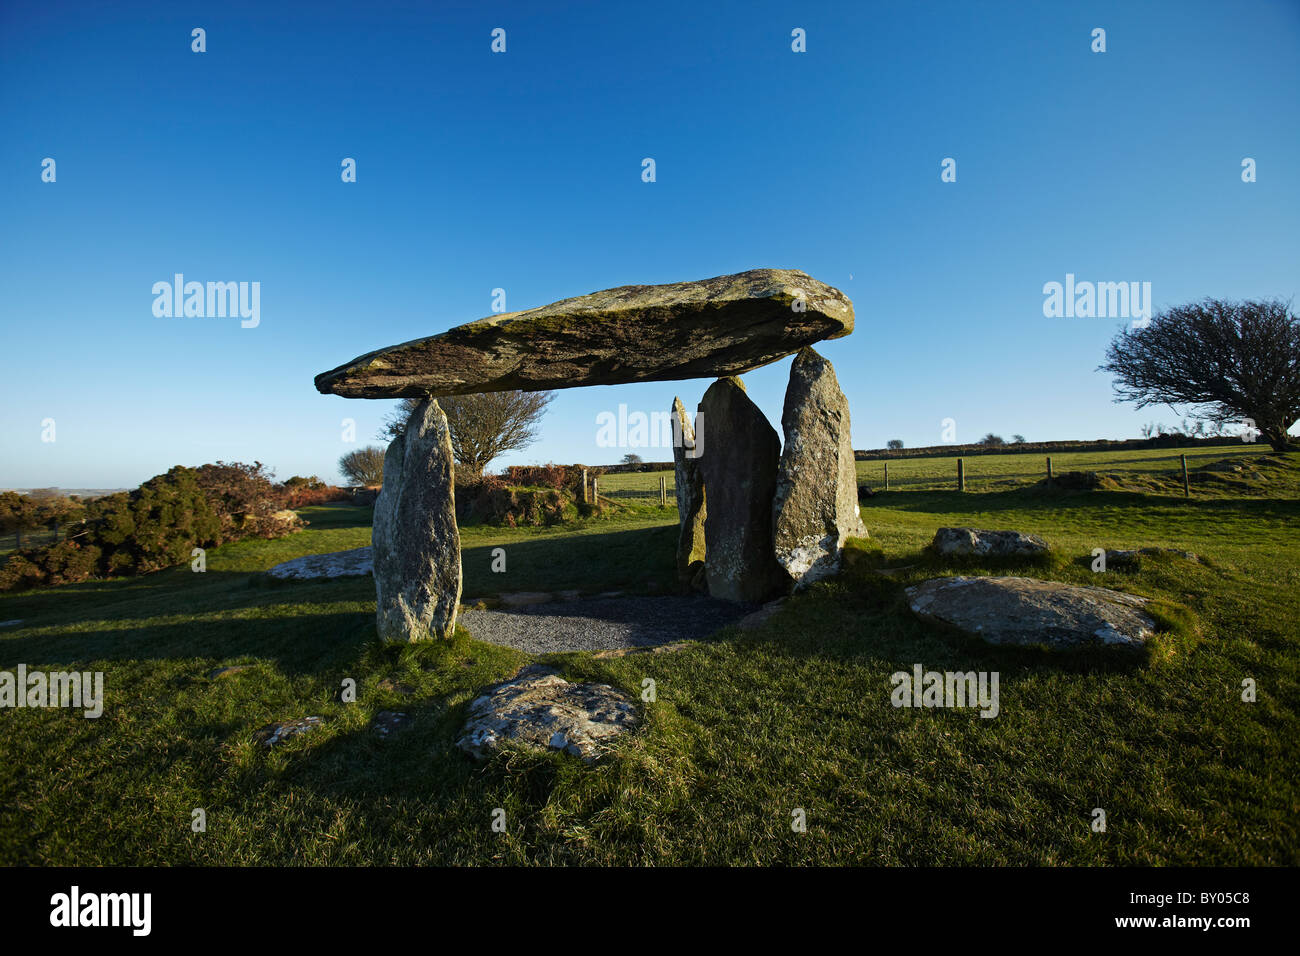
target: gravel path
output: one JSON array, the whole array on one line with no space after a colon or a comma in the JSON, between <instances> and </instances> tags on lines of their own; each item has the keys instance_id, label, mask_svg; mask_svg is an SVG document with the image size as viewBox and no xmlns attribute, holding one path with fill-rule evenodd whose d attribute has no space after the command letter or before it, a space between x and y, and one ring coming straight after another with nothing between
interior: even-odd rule
<instances>
[{"instance_id":1,"label":"gravel path","mask_svg":"<svg viewBox=\"0 0 1300 956\"><path fill-rule=\"evenodd\" d=\"M754 606L712 599L703 596L673 597L629 596L543 603L505 610L467 610L458 618L477 640L513 647L533 654L652 646L683 640L702 638L756 610Z\"/></svg>"}]
</instances>

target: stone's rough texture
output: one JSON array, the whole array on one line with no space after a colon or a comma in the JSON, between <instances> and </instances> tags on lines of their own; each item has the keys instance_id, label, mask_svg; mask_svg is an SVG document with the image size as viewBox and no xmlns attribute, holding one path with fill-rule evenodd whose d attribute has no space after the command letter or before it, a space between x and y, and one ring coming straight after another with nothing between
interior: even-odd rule
<instances>
[{"instance_id":1,"label":"stone's rough texture","mask_svg":"<svg viewBox=\"0 0 1300 956\"><path fill-rule=\"evenodd\" d=\"M705 530L707 587L711 596L733 601L760 603L789 587L790 579L776 562L773 549L772 504L775 496L780 441L774 429L746 393L739 378L723 378L711 385L700 404L702 428L708 434L699 460L708 496Z\"/></svg>"},{"instance_id":2,"label":"stone's rough texture","mask_svg":"<svg viewBox=\"0 0 1300 956\"><path fill-rule=\"evenodd\" d=\"M938 529L931 545L941 556L971 556L1014 557L1042 555L1048 551L1048 545L1040 536L1013 531L994 531L947 527Z\"/></svg>"},{"instance_id":3,"label":"stone's rough texture","mask_svg":"<svg viewBox=\"0 0 1300 956\"><path fill-rule=\"evenodd\" d=\"M603 384L672 380L735 374L770 363L816 341L848 335L853 329L853 305L843 293L796 270L760 269L706 280L655 286L619 287L525 311L491 316L436 335L369 353L314 379L319 392L364 398L463 394L515 389L540 390Z\"/></svg>"},{"instance_id":4,"label":"stone's rough texture","mask_svg":"<svg viewBox=\"0 0 1300 956\"><path fill-rule=\"evenodd\" d=\"M257 734L258 740L265 746L269 748L279 745L292 737L307 733L321 725L322 721L320 717L308 716L287 721L270 724L260 729Z\"/></svg>"},{"instance_id":5,"label":"stone's rough texture","mask_svg":"<svg viewBox=\"0 0 1300 956\"><path fill-rule=\"evenodd\" d=\"M703 449L703 433L697 438L693 425L681 400L675 397L672 408L674 427L674 476L676 501L679 514L679 532L676 557L679 586L685 590L694 589L696 581L702 581L700 572L703 568L706 555L704 528L706 513L705 489L699 456ZM702 433L704 428L704 420L700 419Z\"/></svg>"},{"instance_id":6,"label":"stone's rough texture","mask_svg":"<svg viewBox=\"0 0 1300 956\"><path fill-rule=\"evenodd\" d=\"M810 348L802 349L792 364L782 418L785 439L779 465L773 513L775 558L799 589L840 570L841 548L847 536L865 537L867 533L860 516L854 455L851 443L849 406L830 363Z\"/></svg>"},{"instance_id":7,"label":"stone's rough texture","mask_svg":"<svg viewBox=\"0 0 1300 956\"><path fill-rule=\"evenodd\" d=\"M274 578L288 580L329 579L341 577L370 575L373 571L372 549L368 546L344 551L303 556L277 565L269 569L267 574Z\"/></svg>"},{"instance_id":8,"label":"stone's rough texture","mask_svg":"<svg viewBox=\"0 0 1300 956\"><path fill-rule=\"evenodd\" d=\"M453 633L462 583L459 534L455 518L452 451L447 418L435 400L425 399L412 411L402 435L391 442L384 460L384 485L375 505L372 540L373 560L377 599L377 627L380 638L387 642L404 642L449 637Z\"/></svg>"},{"instance_id":9,"label":"stone's rough texture","mask_svg":"<svg viewBox=\"0 0 1300 956\"><path fill-rule=\"evenodd\" d=\"M929 580L906 589L912 611L926 619L941 621L994 644L1027 646L1043 644L1057 649L1092 644L1115 644L1140 648L1154 631L1155 621L1143 611L1146 599L1103 588L1074 586L1022 577L943 577Z\"/></svg>"},{"instance_id":10,"label":"stone's rough texture","mask_svg":"<svg viewBox=\"0 0 1300 956\"><path fill-rule=\"evenodd\" d=\"M508 742L534 749L558 749L577 756L589 764L598 759L612 739L638 725L639 718L631 698L611 686L599 684L573 684L563 679L552 669L534 665L523 670L511 680L489 688L469 705L468 719L458 744L460 748L478 759L484 759Z\"/></svg>"}]
</instances>

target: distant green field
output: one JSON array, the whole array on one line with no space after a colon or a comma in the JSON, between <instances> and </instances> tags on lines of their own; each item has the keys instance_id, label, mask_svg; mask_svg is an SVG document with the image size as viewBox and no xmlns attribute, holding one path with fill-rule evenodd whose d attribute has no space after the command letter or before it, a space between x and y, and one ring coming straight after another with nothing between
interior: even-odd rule
<instances>
[{"instance_id":1,"label":"distant green field","mask_svg":"<svg viewBox=\"0 0 1300 956\"><path fill-rule=\"evenodd\" d=\"M1187 454L1189 470L1228 459L1243 460L1269 454L1268 445L1236 442L1213 446L1201 446L1185 449L1154 449L1052 454L1053 472L1093 471L1122 476L1135 473L1176 475L1180 469L1180 454ZM964 457L967 491L1003 490L1031 484L1045 477L1047 456L1040 453L1008 453ZM957 456L933 458L904 458L888 462L891 490L942 490L956 488ZM600 493L614 497L659 497L659 476L666 476L670 496L675 488L673 471L610 474L600 477ZM856 462L858 482L874 490L884 490L885 460Z\"/></svg>"},{"instance_id":2,"label":"distant green field","mask_svg":"<svg viewBox=\"0 0 1300 956\"><path fill-rule=\"evenodd\" d=\"M1180 471L1180 455L1186 454L1189 470L1227 459L1236 461L1270 454L1269 445L1236 442L1213 446L1201 446L1184 449L1153 449L1051 454L1055 474L1073 471L1095 472L1118 475L1176 473ZM1008 453L963 457L967 491L1002 490L1027 485L1045 478L1047 455L1040 453ZM956 488L957 456L937 458L904 458L888 462L890 489L939 490ZM856 462L859 483L876 490L883 489L886 461Z\"/></svg>"}]
</instances>

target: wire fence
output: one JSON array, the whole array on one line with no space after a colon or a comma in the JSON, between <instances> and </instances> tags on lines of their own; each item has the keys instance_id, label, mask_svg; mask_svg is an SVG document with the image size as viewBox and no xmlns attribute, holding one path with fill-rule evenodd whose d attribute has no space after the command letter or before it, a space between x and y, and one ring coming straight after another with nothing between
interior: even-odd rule
<instances>
[{"instance_id":1,"label":"wire fence","mask_svg":"<svg viewBox=\"0 0 1300 956\"><path fill-rule=\"evenodd\" d=\"M601 475L598 479L598 490L601 497L617 502L621 501L641 505L661 504L676 507L674 471L668 471L627 472Z\"/></svg>"},{"instance_id":2,"label":"wire fence","mask_svg":"<svg viewBox=\"0 0 1300 956\"><path fill-rule=\"evenodd\" d=\"M40 547L56 543L64 537L63 527L56 531L51 528L44 528L30 529L19 532L11 532L7 534L0 534L0 554L7 554L15 550Z\"/></svg>"},{"instance_id":3,"label":"wire fence","mask_svg":"<svg viewBox=\"0 0 1300 956\"><path fill-rule=\"evenodd\" d=\"M1184 454L1189 471L1267 454L1270 448L1256 444L1239 444L1177 449L1152 449L1117 452L993 454L964 457L908 458L889 460L857 461L856 468L859 485L874 491L920 491L957 489L960 479L967 491L999 491L1032 485L1051 476L1056 477L1073 472L1091 472L1121 480L1142 477L1167 478L1180 476Z\"/></svg>"},{"instance_id":4,"label":"wire fence","mask_svg":"<svg viewBox=\"0 0 1300 956\"><path fill-rule=\"evenodd\" d=\"M874 491L885 490L887 470L889 491L956 490L960 457L966 491L999 491L1032 485L1047 478L1049 458L1054 478L1070 472L1093 472L1122 479L1143 476L1170 478L1180 476L1182 456L1186 455L1189 471L1226 461L1233 462L1270 453L1267 445L1232 442L1220 445L1104 452L1022 453L859 461L855 463L859 486ZM664 480L664 495L670 505L676 502L673 470L604 474L598 479L601 497L650 504L660 501L660 479Z\"/></svg>"}]
</instances>

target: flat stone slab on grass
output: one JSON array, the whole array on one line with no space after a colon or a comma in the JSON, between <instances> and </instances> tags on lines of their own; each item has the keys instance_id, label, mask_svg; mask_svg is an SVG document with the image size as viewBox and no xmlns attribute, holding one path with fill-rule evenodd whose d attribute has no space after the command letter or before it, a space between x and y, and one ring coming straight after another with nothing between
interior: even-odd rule
<instances>
[{"instance_id":1,"label":"flat stone slab on grass","mask_svg":"<svg viewBox=\"0 0 1300 956\"><path fill-rule=\"evenodd\" d=\"M308 732L320 726L323 721L320 717L308 716L287 721L270 724L260 729L257 735L259 741L268 748L276 746L291 738Z\"/></svg>"},{"instance_id":2,"label":"flat stone slab on grass","mask_svg":"<svg viewBox=\"0 0 1300 956\"><path fill-rule=\"evenodd\" d=\"M734 375L775 361L819 340L847 335L853 330L854 309L845 294L797 270L758 269L699 281L617 287L523 311L490 316L435 335L371 352L314 378L318 392L356 398L384 398L465 394L517 389L536 390Z\"/></svg>"},{"instance_id":3,"label":"flat stone slab on grass","mask_svg":"<svg viewBox=\"0 0 1300 956\"><path fill-rule=\"evenodd\" d=\"M639 719L632 697L608 685L568 682L552 669L533 664L508 681L491 687L469 705L467 722L457 746L477 759L485 759L504 745L511 743L535 750L560 750L579 757L589 764L595 762L614 738L637 726Z\"/></svg>"},{"instance_id":4,"label":"flat stone slab on grass","mask_svg":"<svg viewBox=\"0 0 1300 956\"><path fill-rule=\"evenodd\" d=\"M272 577L283 580L307 580L369 575L373 573L372 549L368 546L343 551L303 556L274 566L266 572Z\"/></svg>"},{"instance_id":5,"label":"flat stone slab on grass","mask_svg":"<svg viewBox=\"0 0 1300 956\"><path fill-rule=\"evenodd\" d=\"M1068 648L1094 644L1142 647L1155 630L1155 620L1143 610L1147 599L1104 588L1075 586L1023 577L981 577L960 576L936 578L905 589L912 611L922 618L946 623L992 644L1020 646L1046 645L1053 648Z\"/></svg>"},{"instance_id":6,"label":"flat stone slab on grass","mask_svg":"<svg viewBox=\"0 0 1300 956\"><path fill-rule=\"evenodd\" d=\"M537 654L650 646L701 638L746 616L755 606L697 596L612 596L574 601L529 605L505 610L465 610L459 619L476 639Z\"/></svg>"},{"instance_id":7,"label":"flat stone slab on grass","mask_svg":"<svg viewBox=\"0 0 1300 956\"><path fill-rule=\"evenodd\" d=\"M980 530L967 528L946 527L938 529L931 545L939 555L950 556L1026 557L1044 554L1049 550L1046 542L1039 536L1011 530Z\"/></svg>"}]
</instances>

